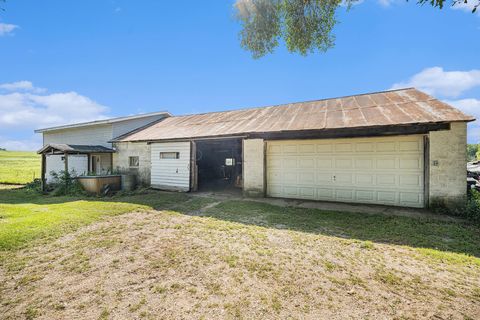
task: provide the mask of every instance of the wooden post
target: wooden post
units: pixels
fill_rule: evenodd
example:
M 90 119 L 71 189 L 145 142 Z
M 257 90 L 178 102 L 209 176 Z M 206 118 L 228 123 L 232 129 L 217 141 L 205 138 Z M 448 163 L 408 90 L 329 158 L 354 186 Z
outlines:
M 113 174 L 113 153 L 109 153 L 110 155 L 110 174 Z
M 64 154 L 65 173 L 65 186 L 66 184 L 65 192 L 66 194 L 69 187 L 69 182 L 67 178 L 69 177 L 68 172 L 68 154 L 66 151 Z
M 46 157 L 45 153 L 42 153 L 41 166 L 41 187 L 42 191 L 45 191 L 46 189 Z

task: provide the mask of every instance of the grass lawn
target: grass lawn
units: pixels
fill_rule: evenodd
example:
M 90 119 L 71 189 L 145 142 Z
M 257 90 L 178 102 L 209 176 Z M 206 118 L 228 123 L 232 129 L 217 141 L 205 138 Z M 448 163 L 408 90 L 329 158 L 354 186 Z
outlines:
M 23 190 L 0 190 L 0 268 L 0 313 L 5 318 L 87 318 L 91 319 L 160 318 L 181 318 L 204 319 L 262 318 L 361 319 L 375 318 L 390 319 L 480 319 L 480 229 L 466 224 L 429 219 L 319 211 L 315 209 L 286 208 L 252 201 L 193 197 L 187 194 L 150 191 L 142 194 L 117 196 L 110 199 L 47 197 Z
M 0 183 L 17 184 L 24 184 L 30 182 L 35 178 L 40 178 L 40 156 L 33 152 L 22 152 L 4 151 L 0 151 Z

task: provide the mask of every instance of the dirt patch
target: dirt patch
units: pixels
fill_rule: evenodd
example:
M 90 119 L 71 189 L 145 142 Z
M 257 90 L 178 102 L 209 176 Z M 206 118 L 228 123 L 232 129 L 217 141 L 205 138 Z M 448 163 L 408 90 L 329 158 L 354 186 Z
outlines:
M 480 315 L 480 268 L 475 265 L 459 265 L 428 260 L 412 248 L 354 240 L 289 230 L 262 227 L 204 217 L 184 215 L 169 211 L 151 211 L 125 214 L 91 225 L 47 245 L 16 252 L 0 266 L 0 313 L 4 319 L 131 319 L 135 318 L 158 319 L 226 319 L 230 318 L 263 319 L 290 318 L 315 319 L 479 319 Z

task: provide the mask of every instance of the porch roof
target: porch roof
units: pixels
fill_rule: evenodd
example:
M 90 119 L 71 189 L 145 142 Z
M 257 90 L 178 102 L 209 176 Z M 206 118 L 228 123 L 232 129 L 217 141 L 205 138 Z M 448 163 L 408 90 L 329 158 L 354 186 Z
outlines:
M 115 151 L 113 149 L 98 145 L 83 145 L 61 144 L 47 144 L 36 152 L 40 154 L 51 152 L 56 152 L 54 151 L 65 153 L 78 153 L 82 154 L 95 153 L 114 153 Z

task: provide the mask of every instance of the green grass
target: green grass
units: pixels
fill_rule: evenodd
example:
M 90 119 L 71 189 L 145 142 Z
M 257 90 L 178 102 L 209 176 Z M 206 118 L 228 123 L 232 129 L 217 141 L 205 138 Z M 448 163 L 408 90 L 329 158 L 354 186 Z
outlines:
M 37 240 L 46 240 L 56 238 L 102 218 L 134 211 L 156 208 L 175 209 L 182 211 L 192 211 L 197 210 L 213 200 L 203 198 L 192 198 L 182 193 L 165 193 L 149 192 L 142 194 L 117 196 L 112 198 L 81 197 L 62 197 L 44 196 L 32 191 L 24 189 L 0 189 L 0 252 L 21 248 Z
M 384 243 L 401 245 L 418 248 L 420 254 L 439 260 L 454 262 L 471 262 L 472 256 L 480 257 L 480 228 L 457 222 L 448 222 L 435 219 L 425 219 L 375 214 L 370 215 L 354 213 L 327 212 L 316 209 L 311 209 L 283 207 L 251 201 L 241 201 L 234 200 L 223 202 L 208 211 L 208 216 L 219 219 L 277 228 L 286 228 L 292 230 L 365 241 L 360 243 L 361 248 L 371 249 L 375 247 L 373 243 Z M 480 259 L 474 258 L 475 264 L 480 265 Z
M 40 156 L 34 152 L 22 152 L 4 151 L 0 151 L 0 183 L 17 184 L 25 184 L 32 181 L 35 178 L 40 178 Z
M 14 250 L 40 239 L 55 238 L 104 217 L 145 209 L 173 210 L 183 214 L 209 216 L 220 222 L 226 221 L 277 229 L 287 229 L 300 232 L 344 238 L 358 242 L 358 246 L 366 250 L 375 250 L 377 243 L 393 244 L 416 248 L 418 254 L 426 258 L 454 263 L 472 263 L 480 265 L 480 228 L 457 222 L 448 222 L 435 219 L 427 219 L 382 215 L 373 215 L 339 212 L 329 212 L 313 209 L 282 207 L 258 202 L 242 200 L 226 200 L 203 212 L 198 210 L 217 200 L 211 198 L 193 197 L 184 193 L 172 193 L 149 191 L 133 194 L 121 194 L 111 198 L 80 197 L 60 197 L 42 196 L 37 193 L 23 189 L 17 190 L 0 190 L 0 250 Z M 234 268 L 235 260 L 227 262 Z M 229 224 L 224 226 L 227 233 Z M 258 241 L 262 240 L 255 236 Z

